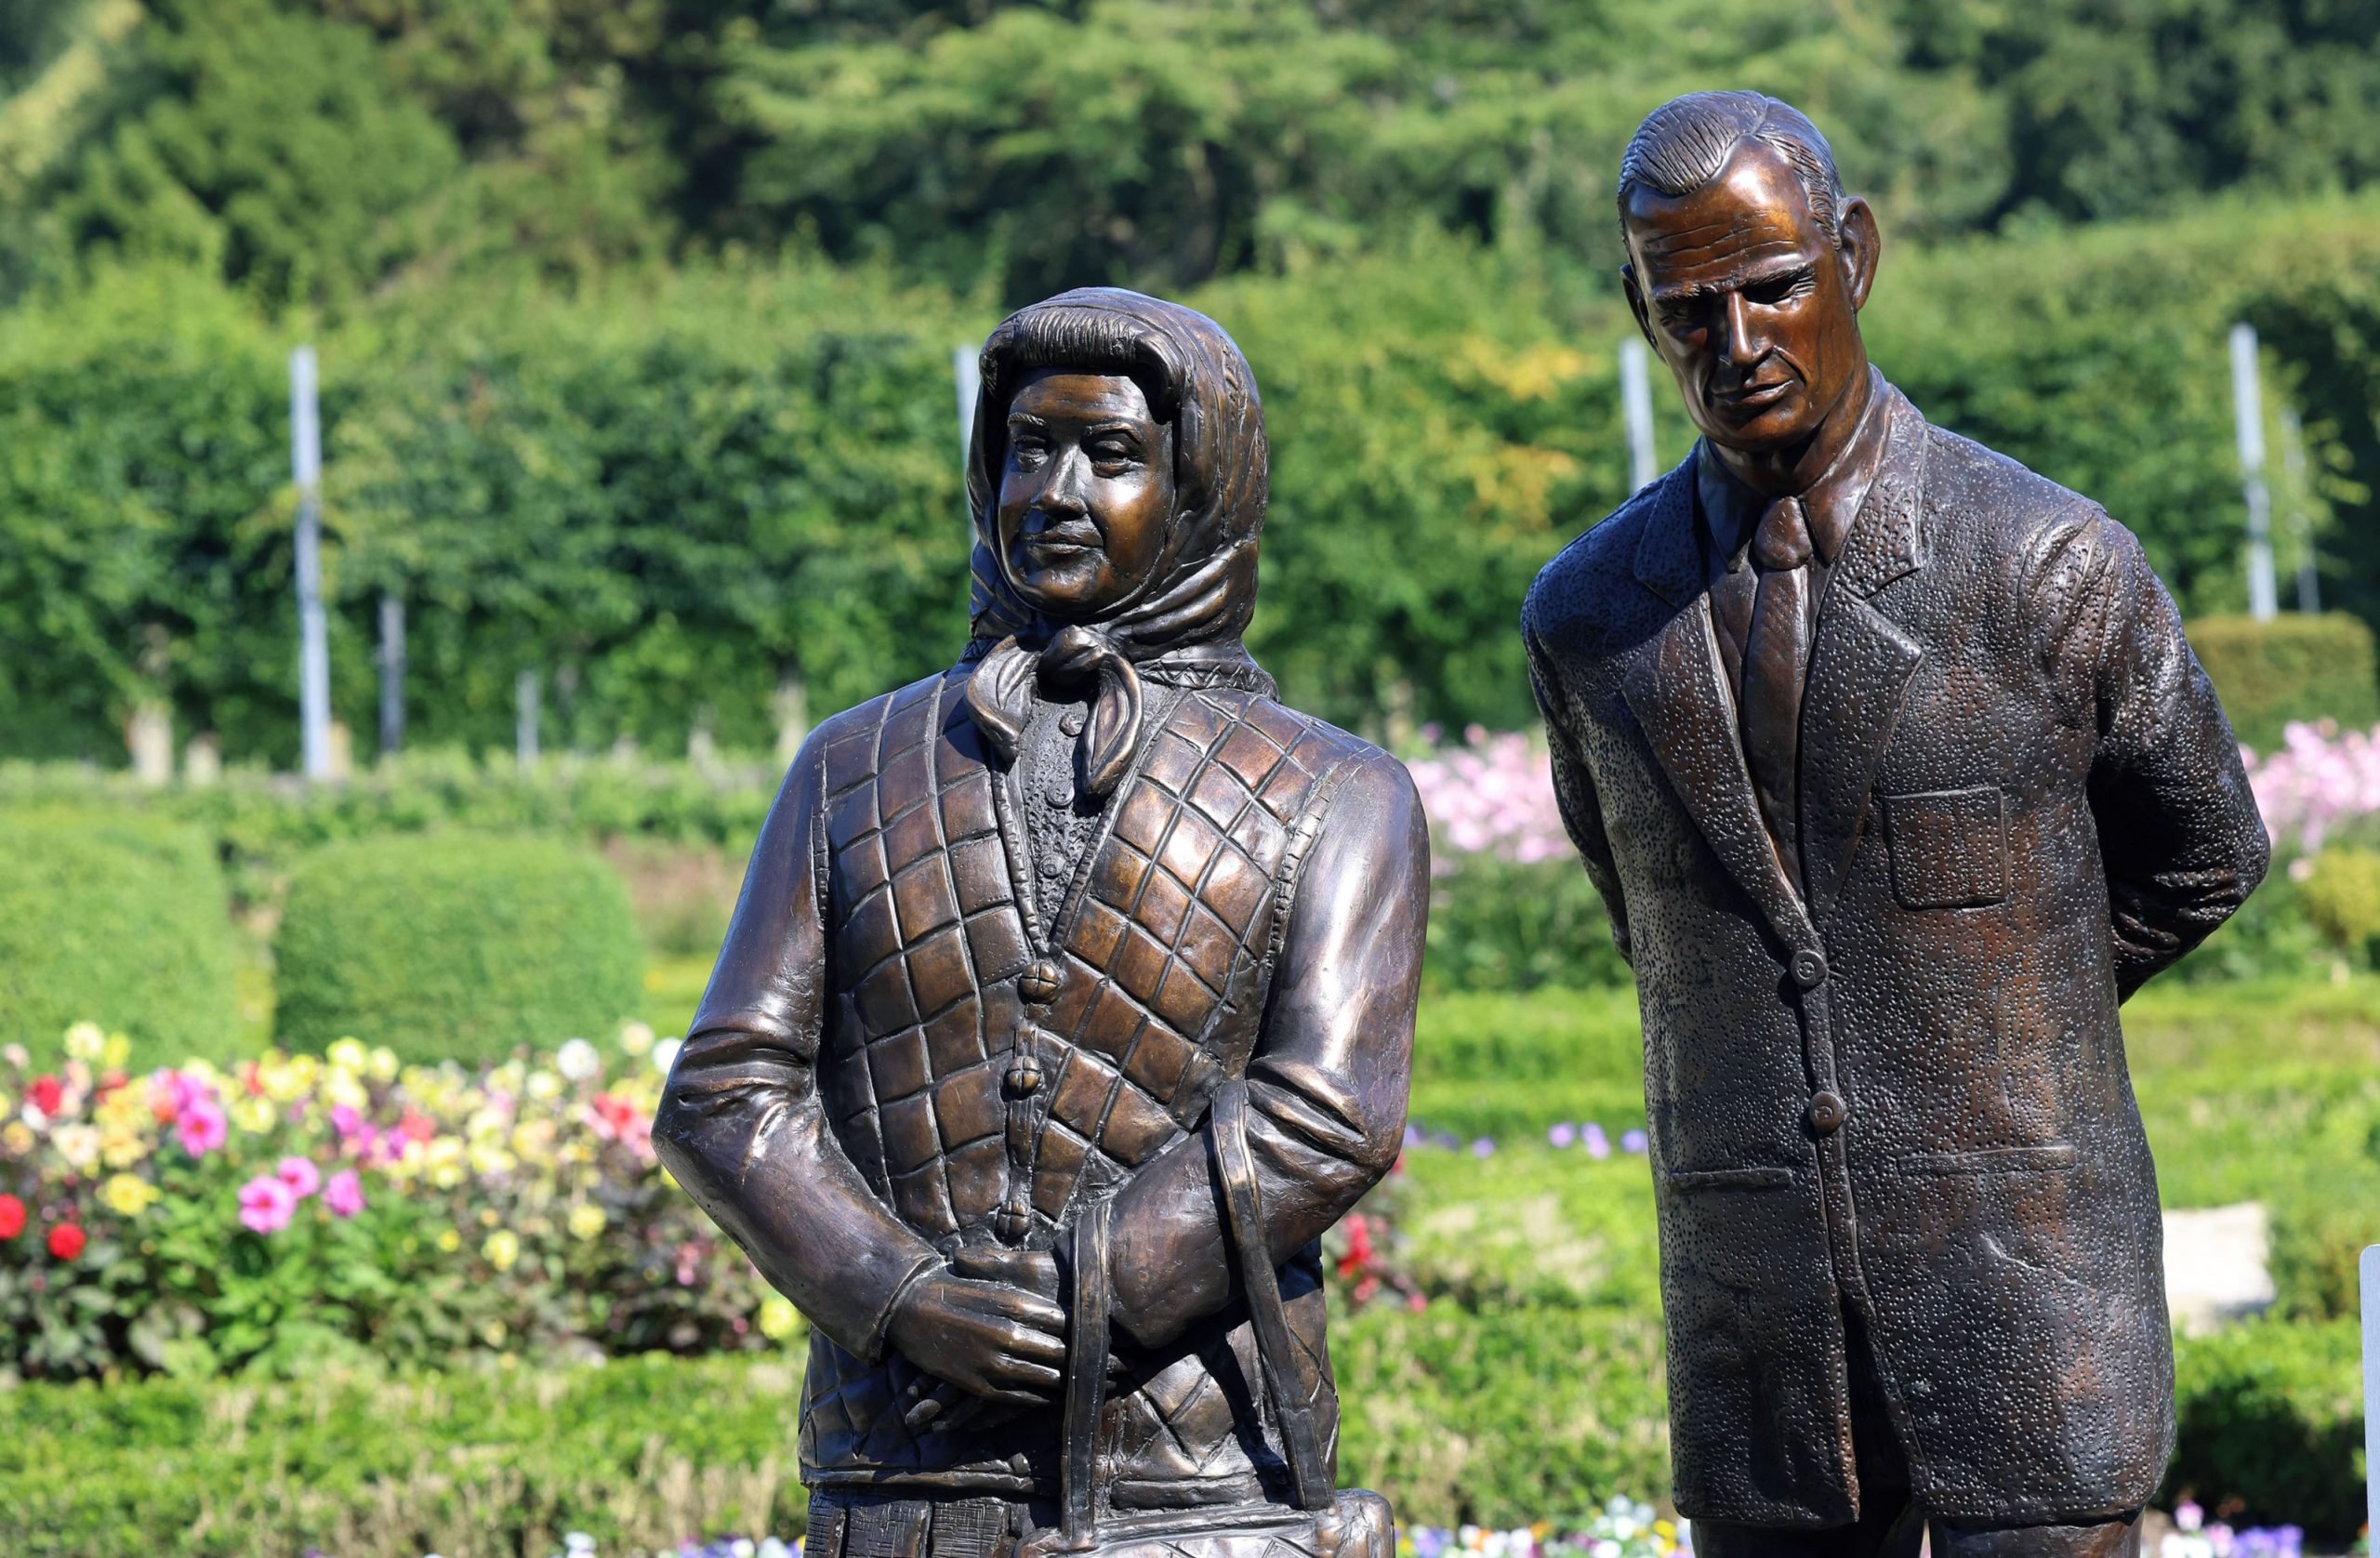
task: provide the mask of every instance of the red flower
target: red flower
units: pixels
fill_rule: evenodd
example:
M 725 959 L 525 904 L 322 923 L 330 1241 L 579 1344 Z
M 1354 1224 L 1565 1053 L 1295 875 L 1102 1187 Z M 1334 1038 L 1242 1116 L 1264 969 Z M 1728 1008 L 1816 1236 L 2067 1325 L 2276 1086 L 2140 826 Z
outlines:
M 49 1231 L 46 1242 L 48 1250 L 52 1257 L 62 1261 L 70 1261 L 77 1258 L 86 1248 L 86 1236 L 84 1230 L 78 1225 L 71 1221 L 59 1223 Z
M 0 1240 L 12 1240 L 23 1231 L 27 1221 L 27 1212 L 24 1203 L 13 1195 L 0 1194 Z
M 35 1106 L 46 1116 L 56 1116 L 62 1102 L 63 1091 L 62 1082 L 54 1075 L 45 1074 L 35 1077 L 31 1086 L 29 1095 Z

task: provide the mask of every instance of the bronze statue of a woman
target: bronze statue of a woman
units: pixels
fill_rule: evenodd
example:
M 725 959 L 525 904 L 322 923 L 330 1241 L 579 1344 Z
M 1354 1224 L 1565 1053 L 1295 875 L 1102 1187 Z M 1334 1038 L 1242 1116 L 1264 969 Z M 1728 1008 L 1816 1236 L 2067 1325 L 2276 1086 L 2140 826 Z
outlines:
M 1408 774 L 1389 755 L 1284 705 L 1240 641 L 1253 609 L 1269 459 L 1257 389 L 1237 347 L 1204 315 L 1131 292 L 1087 288 L 1018 311 L 986 343 L 967 482 L 977 534 L 971 640 L 956 667 L 827 720 L 805 745 L 761 833 L 724 950 L 663 1098 L 654 1140 L 668 1169 L 813 1323 L 800 1441 L 813 1558 L 1002 1558 L 1013 1551 L 1130 1546 L 1134 1534 L 1202 1551 L 1381 1552 L 1389 1534 L 1377 1499 L 1330 1500 L 1337 1429 L 1316 1240 L 1391 1166 L 1401 1138 L 1428 882 L 1427 834 Z

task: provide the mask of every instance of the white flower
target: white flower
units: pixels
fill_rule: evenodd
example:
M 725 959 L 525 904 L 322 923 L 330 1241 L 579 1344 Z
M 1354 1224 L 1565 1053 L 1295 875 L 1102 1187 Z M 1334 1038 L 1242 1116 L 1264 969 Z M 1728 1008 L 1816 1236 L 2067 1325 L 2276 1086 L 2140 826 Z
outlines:
M 797 1550 L 788 1546 L 777 1538 L 771 1537 L 764 1539 L 757 1548 L 756 1558 L 795 1558 Z
M 675 1036 L 656 1041 L 652 1048 L 651 1058 L 654 1069 L 665 1076 L 670 1071 L 682 1046 L 682 1041 Z
M 98 1061 L 105 1051 L 106 1035 L 98 1024 L 86 1021 L 75 1023 L 66 1030 L 64 1047 L 68 1056 L 88 1062 Z
M 565 1534 L 563 1539 L 566 1551 L 575 1558 L 582 1554 L 591 1554 L 596 1549 L 595 1539 L 588 1533 L 573 1531 Z
M 594 1046 L 582 1037 L 572 1037 L 564 1042 L 556 1053 L 555 1066 L 564 1077 L 575 1083 L 587 1081 L 599 1074 L 602 1068 L 602 1059 Z
M 624 1024 L 620 1034 L 620 1044 L 623 1050 L 631 1056 L 641 1056 L 651 1050 L 655 1039 L 654 1032 L 649 1025 L 641 1022 L 631 1022 Z

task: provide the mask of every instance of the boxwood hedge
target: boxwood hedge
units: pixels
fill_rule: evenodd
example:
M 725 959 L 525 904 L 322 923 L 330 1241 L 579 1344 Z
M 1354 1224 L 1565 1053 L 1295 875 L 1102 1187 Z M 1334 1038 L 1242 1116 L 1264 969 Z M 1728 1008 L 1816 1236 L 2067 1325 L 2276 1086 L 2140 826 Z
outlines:
M 344 1035 L 389 1045 L 406 1060 L 487 1060 L 523 1043 L 550 1045 L 569 1036 L 605 1033 L 638 1010 L 641 984 L 641 949 L 624 888 L 615 875 L 589 850 L 550 838 L 452 833 L 360 840 L 329 846 L 304 858 L 294 870 L 277 941 L 277 1039 L 291 1048 L 319 1048 Z

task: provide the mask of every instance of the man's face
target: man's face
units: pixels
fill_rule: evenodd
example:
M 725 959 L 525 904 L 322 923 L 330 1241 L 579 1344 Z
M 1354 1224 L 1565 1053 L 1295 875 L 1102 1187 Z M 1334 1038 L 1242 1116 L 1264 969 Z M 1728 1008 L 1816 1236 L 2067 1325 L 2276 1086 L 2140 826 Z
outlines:
M 1749 455 L 1784 455 L 1806 443 L 1848 390 L 1864 379 L 1868 365 L 1856 318 L 1874 275 L 1877 232 L 1864 201 L 1845 201 L 1839 243 L 1827 238 L 1787 160 L 1769 147 L 1747 140 L 1713 183 L 1673 198 L 1641 187 L 1632 191 L 1622 221 L 1633 264 L 1622 275 L 1640 324 L 1675 377 L 1695 424 L 1717 445 Z
M 1144 390 L 1131 377 L 1051 369 L 1035 373 L 1012 399 L 1007 418 L 1007 451 L 998 497 L 998 524 L 1002 567 L 1011 584 L 1033 605 L 1063 619 L 1089 619 L 1130 598 L 1145 584 L 1161 556 L 1175 501 L 1171 429 L 1154 420 Z

